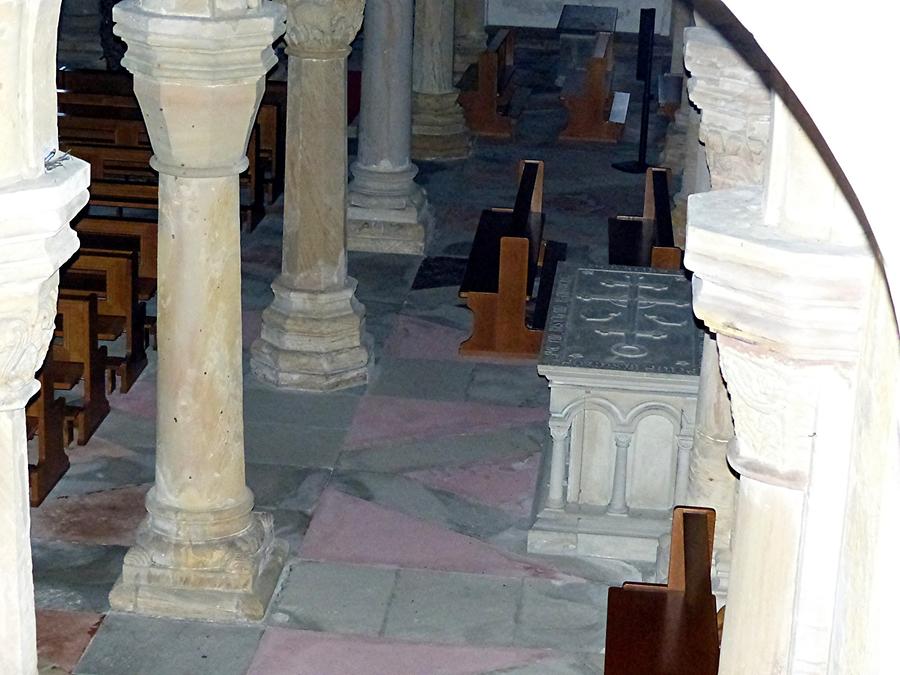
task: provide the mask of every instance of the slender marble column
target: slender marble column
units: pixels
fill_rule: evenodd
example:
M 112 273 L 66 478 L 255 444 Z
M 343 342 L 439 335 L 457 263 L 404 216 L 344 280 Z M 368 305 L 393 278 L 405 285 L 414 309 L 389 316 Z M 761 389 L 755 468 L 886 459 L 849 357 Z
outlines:
M 109 596 L 114 609 L 160 615 L 217 619 L 260 619 L 264 613 L 286 557 L 286 545 L 274 537 L 272 515 L 253 512 L 253 495 L 245 484 L 243 435 L 238 174 L 247 166 L 246 144 L 262 94 L 264 73 L 276 62 L 270 43 L 283 32 L 284 8 L 269 2 L 243 8 L 184 6 L 191 16 L 168 13 L 165 0 L 126 0 L 115 7 L 116 32 L 129 44 L 123 63 L 134 75 L 134 84 L 155 153 L 150 165 L 159 171 L 159 349 L 156 480 L 146 499 L 148 515 L 125 558 L 122 574 Z
M 628 451 L 631 440 L 631 435 L 627 434 L 615 434 L 616 453 L 614 469 L 613 486 L 612 494 L 607 513 L 623 515 L 628 513 L 628 509 L 626 497 L 628 456 Z
M 550 429 L 552 440 L 552 446 L 548 496 L 546 504 L 548 508 L 560 509 L 565 506 L 564 491 L 566 458 L 568 453 L 569 444 L 570 426 L 565 420 L 551 422 Z
M 323 5 L 313 0 L 289 0 L 287 37 L 289 62 L 286 177 L 284 219 L 284 239 L 282 273 L 273 283 L 274 303 L 264 311 L 261 335 L 252 346 L 251 368 L 258 378 L 281 387 L 318 391 L 332 390 L 366 383 L 369 357 L 368 339 L 364 329 L 364 308 L 355 298 L 356 281 L 347 275 L 346 227 L 346 61 L 350 44 L 362 21 L 363 0 Z
M 37 675 L 36 635 L 30 533 L 29 476 L 24 406 L 39 389 L 34 374 L 42 363 L 53 334 L 58 284 L 58 268 L 77 250 L 78 240 L 68 223 L 88 200 L 89 165 L 75 158 L 61 159 L 57 153 L 55 62 L 59 0 L 0 0 L 0 13 L 3 37 L 0 41 L 0 229 L 0 674 Z
M 365 13 L 363 59 L 363 71 L 358 156 L 351 168 L 350 203 L 348 210 L 348 247 L 352 250 L 417 254 L 424 254 L 429 216 L 424 191 L 413 182 L 418 169 L 410 160 L 411 136 L 411 98 L 413 19 L 413 0 L 369 0 Z
M 453 85 L 454 21 L 454 3 L 443 0 L 416 0 L 413 64 L 412 143 L 412 155 L 414 159 L 442 161 L 465 158 L 469 153 L 469 137 L 462 109 L 457 101 L 459 93 Z
M 487 39 L 485 28 L 485 0 L 455 0 L 454 4 L 455 12 L 455 30 L 454 75 L 459 76 L 472 64 L 477 62 L 479 55 L 485 50 Z

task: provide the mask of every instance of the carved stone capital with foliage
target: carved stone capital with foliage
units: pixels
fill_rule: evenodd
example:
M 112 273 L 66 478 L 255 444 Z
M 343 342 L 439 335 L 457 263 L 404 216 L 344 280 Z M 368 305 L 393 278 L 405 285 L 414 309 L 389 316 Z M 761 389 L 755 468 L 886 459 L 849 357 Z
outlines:
M 363 17 L 365 0 L 287 0 L 288 18 L 286 39 L 290 50 L 305 52 L 345 52 L 359 31 Z

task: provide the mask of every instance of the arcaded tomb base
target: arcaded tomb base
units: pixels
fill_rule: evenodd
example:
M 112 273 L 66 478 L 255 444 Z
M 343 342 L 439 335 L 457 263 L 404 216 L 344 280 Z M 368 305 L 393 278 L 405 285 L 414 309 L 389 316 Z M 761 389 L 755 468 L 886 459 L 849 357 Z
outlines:
M 628 267 L 579 268 L 564 263 L 557 277 L 538 372 L 550 381 L 550 427 L 552 441 L 547 482 L 541 483 L 537 519 L 527 537 L 530 552 L 611 558 L 648 563 L 656 561 L 659 538 L 669 530 L 672 507 L 684 499 L 695 414 L 702 341 L 690 310 L 691 286 L 683 274 Z

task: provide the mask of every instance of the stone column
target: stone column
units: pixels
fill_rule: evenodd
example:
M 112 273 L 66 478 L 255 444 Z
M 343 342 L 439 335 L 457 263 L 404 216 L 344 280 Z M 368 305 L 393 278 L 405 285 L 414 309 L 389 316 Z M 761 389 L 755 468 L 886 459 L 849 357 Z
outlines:
M 346 123 L 346 63 L 349 47 L 362 21 L 364 0 L 324 4 L 311 0 L 289 0 L 288 9 L 287 53 L 289 57 L 286 184 L 285 189 L 283 262 L 281 275 L 273 282 L 274 302 L 264 311 L 261 335 L 252 346 L 251 369 L 260 379 L 281 387 L 321 392 L 366 383 L 369 354 L 364 318 L 365 310 L 355 297 L 356 280 L 347 276 L 346 226 L 347 160 Z
M 546 504 L 548 508 L 561 509 L 565 506 L 565 494 L 564 490 L 566 465 L 569 448 L 570 424 L 564 419 L 551 420 L 550 429 L 552 443 L 548 498 Z
M 861 326 L 865 326 L 876 265 L 862 230 L 831 174 L 796 120 L 776 101 L 771 137 L 772 149 L 764 186 L 714 191 L 690 197 L 686 266 L 694 271 L 694 311 L 716 334 L 722 371 L 730 394 L 735 433 L 727 449 L 729 465 L 741 475 L 720 667 L 720 673 L 825 672 L 837 634 L 833 634 L 837 589 L 841 587 L 841 547 L 858 548 L 860 539 L 845 543 L 843 521 L 847 503 L 852 452 L 856 444 L 877 457 L 878 447 L 854 436 L 855 414 L 870 420 L 872 400 L 855 410 L 856 378 L 860 368 Z M 884 364 L 896 372 L 896 341 L 893 357 Z
M 624 515 L 628 513 L 628 509 L 626 497 L 627 482 L 628 451 L 631 440 L 631 434 L 616 434 L 614 439 L 616 448 L 612 493 L 607 512 L 611 514 Z
M 455 12 L 455 29 L 454 74 L 458 77 L 472 64 L 477 62 L 479 55 L 485 50 L 487 39 L 485 29 L 485 0 L 455 0 L 454 4 Z
M 243 435 L 238 174 L 247 166 L 246 145 L 263 91 L 265 74 L 276 61 L 270 44 L 283 32 L 284 7 L 271 3 L 186 2 L 179 6 L 186 14 L 174 14 L 166 0 L 126 0 L 115 7 L 116 31 L 129 45 L 123 63 L 134 75 L 135 92 L 143 112 L 154 151 L 151 165 L 159 172 L 158 389 L 156 482 L 146 498 L 148 514 L 125 558 L 122 574 L 109 595 L 113 609 L 159 615 L 213 619 L 258 619 L 263 616 L 284 562 L 287 546 L 274 538 L 272 515 L 253 512 L 253 495 L 245 484 Z
M 0 43 L 0 147 L 0 281 L 0 509 L 0 672 L 21 675 L 37 675 L 37 661 L 30 532 L 28 461 L 24 407 L 40 386 L 33 376 L 42 363 L 54 330 L 59 268 L 77 249 L 78 239 L 67 224 L 88 200 L 89 165 L 75 158 L 63 159 L 57 155 L 55 65 L 59 0 L 0 0 L 4 38 Z
M 469 153 L 469 137 L 462 109 L 457 101 L 459 93 L 453 83 L 454 23 L 454 3 L 443 0 L 416 0 L 413 60 L 412 143 L 412 157 L 417 160 L 445 161 L 465 158 Z
M 424 254 L 429 216 L 424 192 L 413 180 L 419 169 L 410 160 L 411 136 L 411 98 L 413 19 L 413 0 L 369 0 L 366 8 L 364 27 L 363 70 L 358 154 L 352 168 L 348 214 L 348 247 L 352 250 L 415 254 Z

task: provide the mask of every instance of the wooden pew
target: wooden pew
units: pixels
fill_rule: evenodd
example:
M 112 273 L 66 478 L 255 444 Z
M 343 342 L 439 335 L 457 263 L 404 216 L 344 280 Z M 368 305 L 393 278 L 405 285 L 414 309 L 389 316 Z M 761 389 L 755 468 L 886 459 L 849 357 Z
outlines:
M 138 254 L 138 300 L 143 301 L 149 300 L 155 294 L 157 282 L 158 264 L 158 222 L 154 219 L 127 218 L 112 216 L 83 216 L 72 224 L 78 233 L 111 237 L 131 237 L 136 239 Z
M 622 588 L 609 588 L 608 600 L 604 675 L 716 675 L 718 668 L 719 649 L 715 598 L 711 591 L 710 571 L 716 511 L 709 509 L 677 506 L 673 513 L 672 536 L 668 583 L 664 585 L 639 583 L 625 583 Z
M 69 468 L 69 460 L 65 450 L 66 445 L 65 420 L 65 401 L 61 398 L 56 398 L 52 378 L 53 359 L 49 350 L 43 365 L 36 377 L 40 383 L 40 389 L 26 406 L 26 436 L 29 441 L 37 440 L 36 463 L 29 462 L 30 505 L 38 507 Z
M 259 154 L 261 160 L 270 172 L 265 178 L 266 202 L 270 204 L 283 193 L 285 172 L 285 142 L 287 107 L 287 83 L 280 81 L 267 81 L 257 118 L 259 130 Z
M 613 50 L 613 33 L 601 32 L 597 34 L 593 54 L 584 71 L 571 71 L 567 76 L 560 97 L 569 114 L 567 124 L 560 134 L 559 139 L 570 141 L 589 141 L 609 143 L 617 143 L 621 138 L 626 125 L 609 121 L 609 115 L 613 98 L 611 87 L 614 63 Z
M 609 219 L 609 263 L 614 264 L 676 270 L 682 267 L 683 251 L 675 246 L 671 216 L 671 205 L 668 186 L 669 174 L 667 169 L 651 167 L 646 171 L 644 204 L 642 216 L 618 216 Z
M 490 209 L 482 212 L 459 295 L 465 299 L 474 316 L 472 335 L 460 345 L 460 354 L 465 356 L 494 355 L 529 358 L 536 355 L 540 347 L 557 263 L 565 258 L 565 243 L 543 241 L 543 161 L 522 161 L 519 166 L 520 180 L 514 209 Z M 535 280 L 540 284 L 536 301 L 530 306 Z
M 57 338 L 52 345 L 53 365 L 52 385 L 57 389 L 72 390 L 80 381 L 83 387 L 81 404 L 73 403 L 66 405 L 66 419 L 74 426 L 78 445 L 85 445 L 110 410 L 105 389 L 105 370 L 107 358 L 107 347 L 99 345 L 98 336 L 97 295 L 80 296 L 68 294 L 62 290 L 57 301 Z
M 514 57 L 515 45 L 515 29 L 505 28 L 496 32 L 476 64 L 472 64 L 465 72 L 459 82 L 458 87 L 461 91 L 458 99 L 466 118 L 468 127 L 472 133 L 479 135 L 508 138 L 512 136 L 513 126 L 512 120 L 501 112 L 507 110 L 514 91 L 512 81 L 515 65 Z
M 108 356 L 106 362 L 110 391 L 115 387 L 115 375 L 120 376 L 122 393 L 127 393 L 147 364 L 144 335 L 145 315 L 145 304 L 137 301 L 137 256 L 134 251 L 126 252 L 111 249 L 100 252 L 81 250 L 64 266 L 59 286 L 69 294 L 85 296 L 95 293 L 98 297 L 98 336 L 103 341 L 116 341 L 120 336 L 125 335 L 125 357 Z

